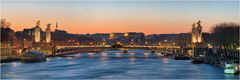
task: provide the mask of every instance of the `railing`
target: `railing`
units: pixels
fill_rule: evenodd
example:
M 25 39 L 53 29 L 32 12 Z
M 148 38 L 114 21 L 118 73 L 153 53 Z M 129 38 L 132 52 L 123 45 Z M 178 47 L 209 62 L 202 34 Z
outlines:
M 65 48 L 101 48 L 99 47 L 105 48 L 109 48 L 112 46 L 108 45 L 104 46 L 100 45 L 89 46 L 85 46 L 81 45 L 83 46 L 59 46 L 55 47 L 58 49 Z M 180 46 L 142 46 L 138 45 L 140 46 L 137 45 L 135 46 L 123 46 L 126 48 L 180 48 Z

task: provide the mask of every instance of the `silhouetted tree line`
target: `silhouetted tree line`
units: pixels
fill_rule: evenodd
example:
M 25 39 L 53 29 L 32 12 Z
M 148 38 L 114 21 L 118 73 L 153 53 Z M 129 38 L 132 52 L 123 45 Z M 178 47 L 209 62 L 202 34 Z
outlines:
M 8 43 L 13 42 L 13 41 L 15 34 L 13 30 L 9 28 L 1 28 L 1 43 Z
M 239 24 L 233 23 L 221 23 L 216 25 L 212 28 L 212 29 L 211 33 L 213 38 L 212 37 L 213 41 L 213 44 L 216 46 L 223 46 L 229 48 L 234 48 L 239 47 L 239 31 L 240 27 Z

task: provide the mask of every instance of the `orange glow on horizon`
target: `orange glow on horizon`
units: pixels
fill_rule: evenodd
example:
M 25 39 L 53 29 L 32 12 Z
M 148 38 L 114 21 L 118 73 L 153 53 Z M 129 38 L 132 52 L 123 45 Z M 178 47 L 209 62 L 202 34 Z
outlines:
M 174 24 L 167 24 L 167 23 L 160 25 L 162 24 L 152 23 L 131 23 L 126 24 L 118 23 L 116 22 L 111 24 L 108 22 L 110 24 L 105 24 L 102 22 L 87 23 L 78 25 L 76 24 L 70 23 L 58 22 L 58 28 L 67 31 L 68 33 L 79 34 L 84 34 L 91 33 L 89 34 L 99 33 L 105 33 L 120 32 L 124 33 L 125 32 L 142 32 L 146 34 L 161 34 L 180 33 L 187 33 L 191 31 L 191 22 L 189 22 L 189 24 L 178 23 Z M 21 31 L 25 28 L 31 28 L 35 27 L 36 23 L 36 20 L 16 23 L 12 22 L 10 21 L 12 20 L 6 20 L 9 21 L 12 23 L 11 28 L 15 30 L 16 31 Z M 51 26 L 52 31 L 55 30 L 55 26 L 57 21 L 56 22 L 50 21 L 44 21 L 42 19 L 40 25 L 41 29 L 45 31 L 46 28 L 48 23 L 49 23 L 53 24 Z M 203 31 L 205 32 L 209 32 L 210 29 L 207 27 L 214 26 L 210 24 L 203 23 Z

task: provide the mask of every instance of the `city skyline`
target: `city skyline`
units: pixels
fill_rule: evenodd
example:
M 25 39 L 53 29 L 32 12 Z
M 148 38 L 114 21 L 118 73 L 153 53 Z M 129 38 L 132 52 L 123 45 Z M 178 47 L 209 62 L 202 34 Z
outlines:
M 209 32 L 212 26 L 219 23 L 226 22 L 230 22 L 239 23 L 239 9 L 239 5 L 238 1 L 196 1 L 192 0 L 186 1 L 126 1 L 86 1 L 82 0 L 66 1 L 60 1 L 46 0 L 42 1 L 34 0 L 25 0 L 20 1 L 10 0 L 12 1 L 3 0 L 1 3 L 2 10 L 1 14 L 2 18 L 4 18 L 8 21 L 12 23 L 11 28 L 17 31 L 21 31 L 25 28 L 31 28 L 35 26 L 37 20 L 41 20 L 40 28 L 46 29 L 48 23 L 53 24 L 51 29 L 55 29 L 54 23 L 58 22 L 59 28 L 67 31 L 74 34 L 101 33 L 124 32 L 142 32 L 146 34 L 158 34 L 179 33 L 183 33 L 190 32 L 191 24 L 195 21 L 202 20 L 203 32 Z M 17 10 L 21 8 L 23 10 Z M 217 16 L 214 14 L 218 14 Z

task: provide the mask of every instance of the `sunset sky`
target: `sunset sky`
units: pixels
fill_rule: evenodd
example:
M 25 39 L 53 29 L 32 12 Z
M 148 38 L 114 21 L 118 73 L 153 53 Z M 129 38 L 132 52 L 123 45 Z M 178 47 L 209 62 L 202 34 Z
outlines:
M 152 1 L 144 0 L 105 0 L 62 0 L 58 1 L 54 0 L 1 0 L 1 17 L 12 23 L 11 28 L 17 31 L 23 30 L 23 28 L 29 28 L 34 27 L 37 20 L 41 20 L 41 28 L 45 30 L 47 23 L 52 23 L 52 29 L 55 29 L 55 23 L 58 22 L 59 24 L 59 28 L 67 31 L 70 33 L 77 33 L 81 34 L 92 33 L 98 33 L 121 32 L 143 32 L 147 34 L 154 34 L 177 33 L 181 33 L 190 32 L 192 23 L 195 21 L 202 20 L 203 31 L 206 32 L 210 31 L 211 27 L 217 23 L 226 22 L 232 22 L 239 23 L 239 0 L 231 1 L 223 1 L 214 0 L 216 1 L 180 0 L 173 0 L 169 1 L 165 0 L 150 0 Z

